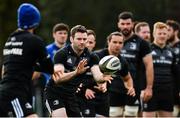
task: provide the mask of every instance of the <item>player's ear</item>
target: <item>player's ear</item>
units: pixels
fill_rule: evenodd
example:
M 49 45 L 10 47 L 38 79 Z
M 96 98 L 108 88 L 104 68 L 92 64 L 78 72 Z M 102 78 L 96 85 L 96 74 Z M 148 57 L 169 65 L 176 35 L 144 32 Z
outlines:
M 71 44 L 73 41 L 73 37 L 71 35 L 70 38 Z
M 53 31 L 53 37 L 55 40 L 56 35 L 55 31 L 54 33 Z

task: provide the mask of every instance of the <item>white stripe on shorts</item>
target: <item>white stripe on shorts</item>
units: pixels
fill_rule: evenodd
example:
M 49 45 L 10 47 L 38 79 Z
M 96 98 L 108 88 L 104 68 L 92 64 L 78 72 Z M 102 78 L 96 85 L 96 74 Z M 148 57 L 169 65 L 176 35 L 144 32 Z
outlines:
M 17 97 L 16 99 L 15 99 L 12 101 L 11 102 L 12 105 L 16 115 L 16 117 L 20 117 L 24 116 L 24 114 L 22 108 L 18 99 Z
M 49 104 L 47 98 L 45 104 L 50 114 L 52 114 L 52 112 Z

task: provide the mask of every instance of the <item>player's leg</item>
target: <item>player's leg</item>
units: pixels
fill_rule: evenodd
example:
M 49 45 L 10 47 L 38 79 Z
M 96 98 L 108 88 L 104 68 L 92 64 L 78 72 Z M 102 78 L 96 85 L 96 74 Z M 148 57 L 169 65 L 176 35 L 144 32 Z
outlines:
M 63 103 L 61 102 L 59 101 L 61 100 L 54 99 L 56 100 L 52 99 L 54 100 L 46 99 L 46 103 L 44 104 L 46 104 L 46 108 L 48 109 L 50 116 L 55 117 L 67 117 L 66 110 Z
M 124 107 L 126 103 L 126 95 L 127 94 L 123 93 L 110 92 L 109 96 L 110 94 L 110 116 L 113 117 L 119 117 L 123 116 L 124 108 Z
M 140 109 L 139 110 L 140 104 L 140 91 L 137 91 L 136 89 L 136 96 L 135 97 L 129 96 L 127 96 L 127 99 L 126 104 L 124 110 L 124 116 L 128 116 L 133 117 L 134 115 L 134 117 L 138 116 L 138 112 Z
M 98 97 L 96 93 L 95 103 L 95 107 L 96 117 L 109 117 L 109 106 L 110 108 L 109 100 L 109 96 L 107 92 L 105 93 L 99 94 Z

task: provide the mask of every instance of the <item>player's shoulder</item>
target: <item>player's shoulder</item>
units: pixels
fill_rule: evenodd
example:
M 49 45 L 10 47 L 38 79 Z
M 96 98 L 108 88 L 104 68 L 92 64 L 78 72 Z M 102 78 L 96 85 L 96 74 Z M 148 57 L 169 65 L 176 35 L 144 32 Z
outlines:
M 107 48 L 101 49 L 100 49 L 93 52 L 99 56 L 104 56 L 108 55 L 108 49 Z
M 71 51 L 70 46 L 71 45 L 67 45 L 63 47 L 58 50 L 57 50 L 56 54 L 61 54 L 70 55 L 71 53 L 70 49 Z
M 55 44 L 54 42 L 46 46 L 47 50 L 49 50 L 53 48 Z

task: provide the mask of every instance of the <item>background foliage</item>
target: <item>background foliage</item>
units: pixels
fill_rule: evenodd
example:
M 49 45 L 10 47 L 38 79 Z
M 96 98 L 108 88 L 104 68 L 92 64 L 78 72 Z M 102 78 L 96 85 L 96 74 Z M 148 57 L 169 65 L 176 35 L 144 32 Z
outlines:
M 84 25 L 88 28 L 95 30 L 97 37 L 97 48 L 102 48 L 105 44 L 106 40 L 106 36 L 113 31 L 117 30 L 117 17 L 120 12 L 125 11 L 129 11 L 133 12 L 136 20 L 139 21 L 147 21 L 152 26 L 154 22 L 160 21 L 164 21 L 167 19 L 172 19 L 180 21 L 180 13 L 179 15 L 180 7 L 180 0 L 0 0 L 0 51 L 2 56 L 2 49 L 5 42 L 10 33 L 14 31 L 17 27 L 17 19 L 16 17 L 17 13 L 17 9 L 20 4 L 24 2 L 28 2 L 33 4 L 37 6 L 40 10 L 42 15 L 42 20 L 41 24 L 36 33 L 43 37 L 47 43 L 53 42 L 51 32 L 53 25 L 59 22 L 63 22 L 67 24 L 71 27 L 75 25 L 80 24 Z

